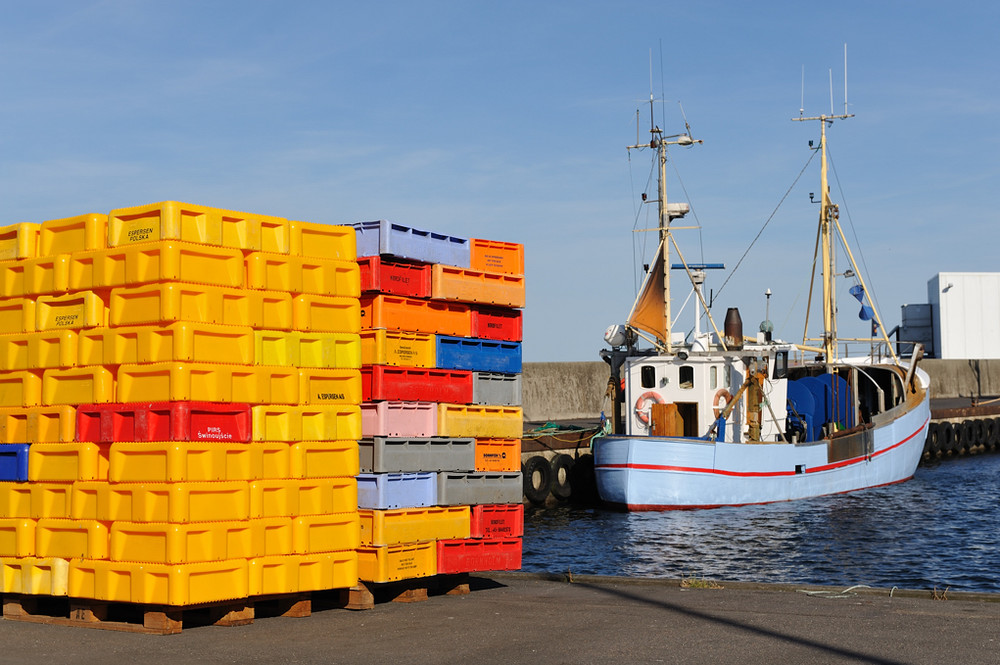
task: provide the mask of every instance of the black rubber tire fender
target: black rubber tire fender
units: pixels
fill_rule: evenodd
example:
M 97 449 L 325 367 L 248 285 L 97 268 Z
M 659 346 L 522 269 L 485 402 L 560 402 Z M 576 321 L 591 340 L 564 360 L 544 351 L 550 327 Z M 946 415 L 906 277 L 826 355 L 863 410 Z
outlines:
M 575 460 L 571 475 L 572 493 L 571 502 L 577 505 L 597 505 L 600 501 L 597 490 L 593 454 L 585 453 Z
M 962 424 L 962 438 L 961 445 L 957 448 L 956 452 L 963 453 L 968 452 L 970 448 L 974 447 L 977 442 L 977 423 L 973 420 L 965 420 Z
M 925 452 L 927 452 L 932 456 L 933 456 L 939 453 L 941 448 L 941 428 L 937 423 L 931 422 L 929 425 L 925 445 Z
M 530 503 L 540 506 L 544 504 L 550 492 L 552 484 L 552 468 L 548 460 L 544 457 L 537 455 L 531 457 L 522 464 L 523 482 L 523 493 Z
M 1000 441 L 1000 419 L 996 418 L 985 421 L 985 434 L 987 447 L 995 449 Z
M 955 437 L 955 429 L 953 424 L 949 422 L 940 423 L 940 430 L 941 452 L 944 453 L 951 451 Z
M 557 454 L 551 459 L 552 477 L 551 492 L 553 496 L 560 500 L 568 500 L 572 494 L 572 471 L 575 460 L 569 454 Z

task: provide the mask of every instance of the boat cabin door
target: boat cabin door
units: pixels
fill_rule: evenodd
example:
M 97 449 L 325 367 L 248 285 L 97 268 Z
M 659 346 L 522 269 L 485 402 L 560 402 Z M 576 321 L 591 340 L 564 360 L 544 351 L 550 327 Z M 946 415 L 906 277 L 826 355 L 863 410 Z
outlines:
M 678 402 L 662 404 L 656 403 L 652 404 L 650 416 L 650 432 L 652 436 L 675 436 L 698 437 L 698 407 L 697 403 Z

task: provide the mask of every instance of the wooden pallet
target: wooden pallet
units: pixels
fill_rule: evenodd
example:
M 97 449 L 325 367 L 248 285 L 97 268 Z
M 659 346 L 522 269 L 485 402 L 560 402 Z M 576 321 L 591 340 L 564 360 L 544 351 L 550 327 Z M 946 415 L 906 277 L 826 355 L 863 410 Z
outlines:
M 341 591 L 342 607 L 354 610 L 365 610 L 374 608 L 375 604 L 383 602 L 421 602 L 427 600 L 430 595 L 464 595 L 470 593 L 469 574 L 437 575 L 430 577 L 408 579 L 386 583 L 377 583 L 361 581 L 357 586 Z
M 3 599 L 3 618 L 8 620 L 119 631 L 164 635 L 180 633 L 184 628 L 209 625 L 222 626 L 237 626 L 250 624 L 257 618 L 273 616 L 304 617 L 312 615 L 314 596 L 325 605 L 340 606 L 341 593 L 337 589 L 334 602 L 324 592 L 274 595 L 181 606 L 152 605 L 110 602 L 88 599 L 16 594 L 4 594 Z

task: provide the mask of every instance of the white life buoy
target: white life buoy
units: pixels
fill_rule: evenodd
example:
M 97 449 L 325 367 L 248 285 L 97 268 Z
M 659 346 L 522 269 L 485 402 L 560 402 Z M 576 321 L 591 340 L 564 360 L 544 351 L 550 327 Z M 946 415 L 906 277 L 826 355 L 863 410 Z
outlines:
M 640 396 L 637 400 L 634 407 L 635 414 L 639 421 L 645 426 L 649 426 L 650 422 L 650 413 L 648 409 L 651 408 L 651 403 L 655 402 L 661 404 L 665 403 L 665 399 L 660 394 L 653 391 L 647 391 Z

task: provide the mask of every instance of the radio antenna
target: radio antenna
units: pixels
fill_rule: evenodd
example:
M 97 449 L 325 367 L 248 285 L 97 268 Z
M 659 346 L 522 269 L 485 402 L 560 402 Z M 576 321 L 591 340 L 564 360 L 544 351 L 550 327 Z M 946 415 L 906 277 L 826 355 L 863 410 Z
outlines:
M 847 45 L 845 42 L 844 47 L 844 114 L 847 115 L 848 111 L 847 83 Z
M 800 110 L 800 118 L 804 113 L 804 64 L 802 65 L 801 82 L 801 89 Z
M 829 75 L 830 102 L 831 107 L 830 109 L 831 117 L 834 113 L 834 99 L 833 95 L 832 74 L 832 68 L 828 69 Z

